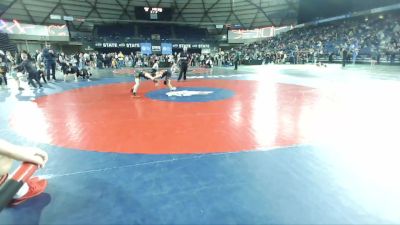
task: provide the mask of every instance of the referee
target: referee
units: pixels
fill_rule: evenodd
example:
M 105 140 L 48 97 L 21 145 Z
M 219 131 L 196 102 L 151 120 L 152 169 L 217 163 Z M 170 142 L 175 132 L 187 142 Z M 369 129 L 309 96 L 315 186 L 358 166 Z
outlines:
M 234 61 L 234 66 L 235 66 L 234 70 L 237 70 L 238 69 L 238 65 L 240 61 L 240 56 L 239 51 L 237 51 L 235 52 Z
M 179 62 L 178 62 L 180 69 L 180 73 L 177 81 L 180 81 L 183 74 L 183 80 L 186 80 L 186 75 L 190 58 L 189 54 L 187 52 L 187 48 L 184 48 L 182 53 L 180 55 Z

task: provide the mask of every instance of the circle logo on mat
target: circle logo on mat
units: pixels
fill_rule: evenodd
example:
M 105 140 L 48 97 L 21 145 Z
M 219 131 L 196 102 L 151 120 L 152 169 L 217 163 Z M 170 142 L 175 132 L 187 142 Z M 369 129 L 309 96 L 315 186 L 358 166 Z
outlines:
M 171 91 L 167 89 L 163 89 L 150 92 L 146 94 L 147 97 L 152 99 L 164 101 L 179 102 L 208 102 L 213 101 L 224 100 L 230 98 L 234 95 L 233 91 L 226 89 L 219 88 L 199 87 L 181 87 L 174 91 Z
M 134 74 L 135 73 L 135 69 L 131 68 L 125 68 L 123 69 L 113 70 L 113 74 L 120 75 Z

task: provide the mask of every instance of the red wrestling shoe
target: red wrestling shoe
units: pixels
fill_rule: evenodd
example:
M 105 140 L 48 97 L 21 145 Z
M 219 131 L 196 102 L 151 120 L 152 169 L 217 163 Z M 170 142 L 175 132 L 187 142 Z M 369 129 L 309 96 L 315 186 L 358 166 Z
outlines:
M 44 192 L 46 188 L 48 183 L 47 180 L 40 180 L 38 177 L 34 177 L 27 181 L 27 185 L 29 186 L 29 190 L 28 191 L 25 195 L 18 199 L 14 199 L 10 204 L 10 206 L 16 206 L 30 199 L 39 195 Z

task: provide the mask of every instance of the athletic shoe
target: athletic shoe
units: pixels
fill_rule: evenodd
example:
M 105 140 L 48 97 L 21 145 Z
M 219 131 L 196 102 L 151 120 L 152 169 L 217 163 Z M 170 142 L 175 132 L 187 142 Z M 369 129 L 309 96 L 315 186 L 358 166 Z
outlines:
M 42 179 L 41 181 L 38 177 L 34 177 L 27 181 L 27 185 L 29 186 L 29 190 L 28 191 L 25 195 L 18 199 L 14 199 L 10 204 L 10 206 L 16 206 L 30 199 L 39 195 L 44 192 L 46 188 L 48 183 L 47 180 Z

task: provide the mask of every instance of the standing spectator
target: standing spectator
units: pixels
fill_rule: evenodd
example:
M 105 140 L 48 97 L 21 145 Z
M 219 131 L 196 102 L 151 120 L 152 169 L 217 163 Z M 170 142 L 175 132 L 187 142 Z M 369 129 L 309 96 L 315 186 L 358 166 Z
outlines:
M 6 73 L 7 75 L 8 70 L 6 62 L 6 58 L 4 53 L 1 49 L 0 52 L 0 87 L 2 87 L 3 80 L 6 87 L 7 85 L 7 78 Z
M 47 80 L 50 80 L 50 73 L 51 71 L 52 78 L 55 82 L 56 80 L 55 74 L 56 72 L 56 57 L 54 51 L 51 49 L 49 48 L 51 47 L 49 43 L 43 50 L 43 52 L 42 56 L 45 64 L 47 77 Z
M 233 69 L 236 70 L 238 69 L 238 65 L 240 60 L 240 56 L 239 51 L 236 51 L 234 61 L 235 68 Z
M 122 68 L 124 65 L 124 58 L 125 58 L 123 53 L 120 51 L 117 56 L 118 60 L 118 68 Z
M 348 55 L 348 54 L 347 50 L 344 46 L 341 51 L 342 59 L 342 67 L 345 67 Z
M 41 52 L 37 49 L 35 52 L 34 56 L 34 60 L 35 60 L 37 64 L 40 63 L 42 62 L 40 60 L 40 62 L 36 60 L 39 58 L 39 54 L 41 54 Z

